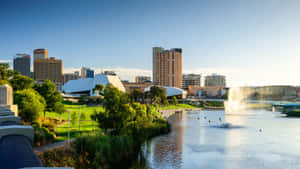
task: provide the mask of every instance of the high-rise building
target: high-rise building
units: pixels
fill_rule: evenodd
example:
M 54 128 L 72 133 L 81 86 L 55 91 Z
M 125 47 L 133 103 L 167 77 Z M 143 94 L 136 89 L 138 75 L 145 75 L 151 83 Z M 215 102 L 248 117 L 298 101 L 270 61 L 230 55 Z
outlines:
M 64 80 L 64 84 L 68 82 L 70 80 L 75 80 L 79 78 L 79 73 L 78 75 L 75 71 L 75 73 L 65 73 L 63 76 Z
M 89 78 L 94 78 L 94 70 L 91 69 L 87 69 L 86 73 L 86 77 Z
M 91 68 L 82 67 L 81 70 L 81 78 L 94 78 L 94 70 L 90 69 Z
M 213 75 L 206 76 L 205 79 L 205 86 L 212 86 L 225 87 L 226 85 L 226 77 L 222 75 L 212 74 Z
M 135 83 L 139 83 L 150 82 L 151 81 L 151 77 L 149 76 L 136 76 L 135 81 L 137 82 Z
M 22 75 L 30 77 L 30 55 L 26 54 L 15 54 L 18 56 L 14 58 L 13 62 L 13 66 L 14 70 L 21 73 Z
M 34 59 L 47 59 L 48 57 L 48 50 L 46 49 L 35 49 L 34 52 Z
M 53 57 L 52 57 L 48 59 L 35 59 L 34 62 L 34 80 L 36 80 L 38 82 L 42 82 L 46 80 L 46 79 L 50 80 L 54 83 L 55 83 L 58 90 L 60 90 L 62 85 L 63 85 L 63 65 L 62 60 L 58 60 Z
M 86 78 L 87 68 L 83 67 L 81 69 L 80 77 L 82 78 Z
M 191 86 L 201 86 L 201 75 L 199 74 L 184 74 L 182 78 L 182 89 L 187 90 L 188 90 L 188 87 Z
M 153 80 L 154 84 L 164 86 L 169 86 L 181 88 L 182 86 L 182 49 L 180 48 L 174 48 L 169 50 L 165 50 L 161 47 L 153 47 Z

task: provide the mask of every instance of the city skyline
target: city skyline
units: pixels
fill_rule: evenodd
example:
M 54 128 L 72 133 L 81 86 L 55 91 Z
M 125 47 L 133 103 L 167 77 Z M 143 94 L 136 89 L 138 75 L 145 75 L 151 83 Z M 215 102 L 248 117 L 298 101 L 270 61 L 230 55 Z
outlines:
M 232 0 L 226 2 L 220 1 L 190 1 L 186 3 L 182 1 L 140 1 L 115 2 L 107 1 L 92 1 L 88 4 L 83 1 L 75 1 L 71 4 L 66 1 L 38 1 L 32 0 L 33 4 L 22 1 L 0 1 L 0 18 L 5 24 L 0 27 L 0 56 L 0 60 L 9 60 L 12 64 L 13 56 L 17 53 L 29 53 L 32 57 L 34 49 L 45 48 L 49 50 L 49 56 L 64 60 L 64 73 L 85 66 L 96 70 L 107 69 L 118 69 L 124 71 L 120 78 L 132 80 L 136 75 L 151 75 L 152 47 L 157 46 L 163 46 L 167 48 L 182 48 L 184 53 L 183 58 L 183 73 L 200 73 L 204 75 L 215 73 L 221 74 L 227 77 L 228 86 L 287 85 L 300 85 L 300 79 L 296 78 L 300 52 L 297 46 L 300 42 L 299 23 L 297 23 L 299 2 L 292 0 L 287 3 L 280 1 L 260 1 L 256 0 L 243 2 Z

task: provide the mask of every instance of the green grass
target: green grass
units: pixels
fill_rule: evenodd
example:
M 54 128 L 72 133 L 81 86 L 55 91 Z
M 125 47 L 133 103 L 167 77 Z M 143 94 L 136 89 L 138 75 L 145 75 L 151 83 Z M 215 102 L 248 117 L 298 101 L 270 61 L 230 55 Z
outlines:
M 86 118 L 85 121 L 81 121 L 80 124 L 80 132 L 79 131 L 79 124 L 78 119 L 75 125 L 73 127 L 71 123 L 70 124 L 70 138 L 73 138 L 83 133 L 98 131 L 100 130 L 98 127 L 96 122 L 92 121 L 91 117 L 90 117 L 94 112 L 95 111 L 100 111 L 104 110 L 103 107 L 88 107 L 84 105 L 77 105 L 65 104 L 66 109 L 70 112 L 70 119 L 71 117 L 71 113 L 75 112 L 79 114 L 79 108 L 81 113 L 85 113 Z M 68 128 L 69 122 L 67 122 L 57 128 L 56 131 L 56 137 L 57 135 L 56 141 L 62 141 L 67 139 L 68 135 Z M 46 117 L 56 118 L 60 118 L 60 114 L 58 114 L 54 112 L 46 112 Z M 63 120 L 68 120 L 68 114 L 67 112 L 63 114 L 61 116 L 62 121 Z M 42 112 L 40 115 L 42 118 L 44 115 Z
M 161 106 L 158 108 L 163 110 L 170 109 L 178 109 L 185 108 L 183 109 L 188 108 L 197 108 L 197 107 L 192 105 L 186 104 L 179 104 L 175 105 L 171 104 L 166 106 Z

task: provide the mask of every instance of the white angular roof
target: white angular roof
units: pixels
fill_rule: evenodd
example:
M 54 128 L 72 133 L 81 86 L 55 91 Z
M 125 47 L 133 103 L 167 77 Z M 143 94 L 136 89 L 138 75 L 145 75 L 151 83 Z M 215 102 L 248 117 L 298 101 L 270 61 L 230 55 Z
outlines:
M 167 97 L 181 95 L 185 95 L 188 93 L 184 90 L 176 87 L 164 86 L 162 87 L 166 89 L 166 93 Z M 144 89 L 145 93 L 146 91 L 150 91 L 150 88 L 153 86 L 150 86 Z
M 68 81 L 67 83 L 62 86 L 62 91 L 66 93 L 75 93 L 89 91 L 92 95 L 92 91 L 97 84 L 101 84 L 105 86 L 109 83 L 116 87 L 120 90 L 124 92 L 125 92 L 125 89 L 123 85 L 118 76 L 106 75 L 102 74 L 98 74 L 93 78 L 85 78 L 73 80 Z

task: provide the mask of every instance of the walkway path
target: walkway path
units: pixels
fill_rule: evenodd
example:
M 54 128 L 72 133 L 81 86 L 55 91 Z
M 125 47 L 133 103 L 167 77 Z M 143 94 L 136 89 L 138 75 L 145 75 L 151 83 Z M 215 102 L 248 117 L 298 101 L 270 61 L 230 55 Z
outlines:
M 68 144 L 68 140 L 66 140 L 64 141 L 58 142 L 48 145 L 37 147 L 34 148 L 34 151 L 38 152 L 42 152 L 56 148 L 63 147 L 63 146 Z M 71 143 L 75 141 L 75 138 L 71 138 L 73 139 L 70 139 L 70 143 Z

